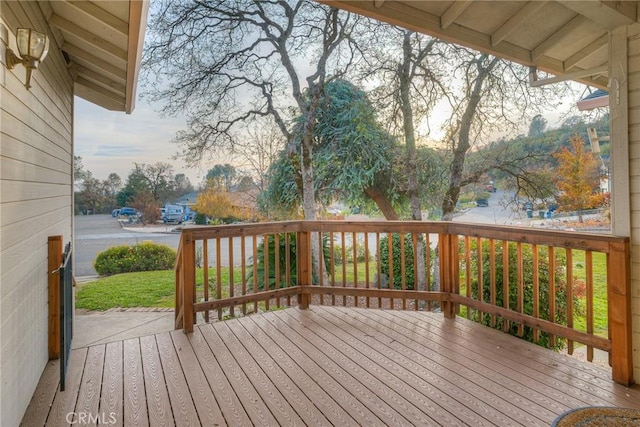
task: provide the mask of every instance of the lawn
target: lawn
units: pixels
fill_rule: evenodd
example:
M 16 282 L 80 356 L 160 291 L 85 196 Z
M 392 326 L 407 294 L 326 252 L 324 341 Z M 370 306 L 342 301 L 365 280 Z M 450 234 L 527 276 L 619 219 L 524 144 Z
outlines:
M 98 279 L 78 287 L 76 291 L 76 308 L 102 311 L 118 307 L 124 308 L 139 307 L 174 307 L 175 277 L 173 270 L 124 273 Z

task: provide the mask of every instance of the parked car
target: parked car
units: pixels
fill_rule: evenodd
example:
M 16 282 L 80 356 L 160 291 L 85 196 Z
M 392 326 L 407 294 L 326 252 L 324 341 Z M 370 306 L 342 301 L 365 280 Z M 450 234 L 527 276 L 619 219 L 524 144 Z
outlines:
M 138 215 L 138 211 L 136 209 L 129 207 L 124 207 L 120 209 L 119 214 L 121 216 L 136 216 Z
M 488 207 L 489 205 L 488 199 L 484 198 L 480 198 L 476 199 L 476 206 L 479 207 Z
M 179 205 L 175 205 L 167 204 L 164 209 L 165 209 L 165 214 L 162 220 L 166 223 L 180 223 L 184 221 L 186 215 L 183 206 Z
M 120 209 L 114 209 L 111 214 L 112 214 L 112 217 L 117 218 L 120 214 Z

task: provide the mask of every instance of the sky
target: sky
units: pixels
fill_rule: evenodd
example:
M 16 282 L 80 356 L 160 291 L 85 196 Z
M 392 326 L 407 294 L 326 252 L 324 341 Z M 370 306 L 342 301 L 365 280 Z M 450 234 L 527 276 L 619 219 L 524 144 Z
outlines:
M 166 162 L 173 165 L 175 173 L 184 173 L 194 185 L 199 184 L 207 171 L 187 167 L 183 161 L 171 159 L 179 147 L 171 142 L 178 130 L 186 129 L 186 119 L 182 117 L 162 117 L 148 104 L 141 100 L 137 100 L 135 109 L 130 115 L 120 112 L 112 112 L 76 97 L 75 102 L 74 138 L 75 142 L 74 154 L 82 157 L 84 169 L 91 172 L 96 179 L 106 179 L 110 173 L 115 172 L 125 181 L 135 162 L 150 164 L 158 162 Z
M 82 157 L 84 169 L 91 172 L 95 178 L 105 180 L 111 172 L 117 173 L 124 183 L 135 162 L 150 164 L 158 162 L 167 162 L 173 165 L 175 173 L 184 173 L 196 187 L 202 182 L 207 170 L 215 163 L 204 164 L 199 168 L 190 168 L 181 160 L 172 159 L 178 150 L 178 145 L 171 142 L 177 131 L 186 129 L 186 117 L 162 117 L 153 106 L 140 99 L 137 100 L 135 109 L 130 115 L 120 112 L 112 112 L 76 97 L 75 102 L 74 138 L 75 142 L 74 154 Z M 544 114 L 552 128 L 556 127 L 561 118 L 557 111 L 550 114 Z M 438 137 L 438 124 L 432 122 L 431 135 Z M 574 104 L 577 100 L 568 100 L 566 107 Z M 220 164 L 229 162 L 220 160 Z

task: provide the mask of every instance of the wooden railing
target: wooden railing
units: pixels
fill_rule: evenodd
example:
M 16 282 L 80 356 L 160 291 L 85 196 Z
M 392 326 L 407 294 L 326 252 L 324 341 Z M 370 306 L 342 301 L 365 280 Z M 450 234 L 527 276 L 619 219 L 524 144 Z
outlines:
M 592 361 L 595 349 L 608 352 L 614 381 L 625 384 L 632 383 L 629 239 L 611 236 L 444 222 L 399 222 L 290 221 L 278 223 L 250 224 L 183 228 L 176 266 L 176 327 L 191 333 L 196 322 L 225 319 L 239 315 L 291 306 L 306 308 L 311 304 L 343 305 L 376 308 L 441 311 L 448 319 L 460 315 L 492 327 L 501 329 L 548 347 L 573 352 L 577 343 L 586 345 L 586 359 Z

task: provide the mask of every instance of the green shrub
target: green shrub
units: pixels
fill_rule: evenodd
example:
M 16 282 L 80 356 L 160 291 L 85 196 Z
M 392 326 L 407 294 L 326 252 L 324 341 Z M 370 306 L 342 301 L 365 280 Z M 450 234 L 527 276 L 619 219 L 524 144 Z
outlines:
M 99 275 L 111 275 L 121 273 L 130 272 L 164 270 L 172 269 L 174 266 L 177 252 L 166 245 L 157 244 L 152 242 L 144 242 L 133 245 L 114 246 L 98 254 L 94 263 L 94 267 Z
M 566 284 L 564 270 L 566 263 L 566 258 L 562 252 L 555 251 L 555 323 L 566 325 L 567 321 L 567 305 Z M 539 256 L 537 266 L 539 274 L 539 318 L 550 321 L 549 302 L 549 265 L 548 248 L 539 246 L 538 252 Z M 524 283 L 524 298 L 523 313 L 533 316 L 533 253 L 530 245 L 522 245 L 522 251 Z M 509 300 L 508 305 L 511 310 L 516 310 L 518 297 L 517 244 L 512 242 L 508 244 L 509 274 Z M 495 275 L 496 305 L 502 307 L 504 299 L 503 284 L 503 242 L 495 242 Z M 483 288 L 483 302 L 491 302 L 490 285 L 490 243 L 484 239 L 482 248 Z M 471 241 L 471 259 L 472 297 L 478 299 L 477 241 Z M 563 349 L 565 342 L 564 338 L 556 337 L 553 346 L 548 333 L 540 331 L 537 345 L 556 350 Z M 491 326 L 491 318 L 489 314 L 483 313 L 481 319 L 475 310 L 471 318 L 487 326 Z M 535 342 L 533 328 L 524 325 L 524 339 L 531 342 Z M 510 322 L 508 331 L 511 335 L 518 336 L 518 323 Z M 495 329 L 502 329 L 504 320 L 498 317 L 495 324 Z M 578 308 L 578 300 L 574 297 L 574 307 Z M 461 241 L 461 252 L 465 249 Z M 460 270 L 464 275 L 464 267 Z
M 205 225 L 207 224 L 207 220 L 206 215 L 205 215 L 201 213 L 197 213 L 194 220 L 195 224 L 200 225 Z
M 275 242 L 275 235 L 269 235 L 267 239 L 268 243 L 268 277 L 269 289 L 283 288 L 288 286 L 287 281 L 287 268 L 286 264 L 287 244 L 288 239 L 290 269 L 289 272 L 290 285 L 297 285 L 297 266 L 296 233 L 280 233 L 278 239 L 279 254 L 278 265 L 278 277 L 276 277 Z M 256 270 L 257 286 L 258 290 L 264 290 L 265 284 L 265 242 L 264 240 L 257 246 L 257 260 L 253 261 L 257 263 Z M 323 248 L 326 272 L 330 272 L 330 256 L 328 236 L 323 235 Z M 252 287 L 254 282 L 254 267 L 252 265 L 247 267 L 248 270 L 247 279 L 248 284 Z M 313 280 L 314 284 L 318 282 L 314 275 Z
M 393 247 L 392 251 L 393 269 L 393 287 L 401 290 L 403 278 L 401 254 L 401 236 L 404 240 L 404 250 L 405 256 L 404 260 L 405 266 L 404 273 L 406 289 L 413 289 L 414 283 L 414 253 L 411 234 L 406 234 L 402 235 L 395 232 L 392 236 L 392 243 Z M 384 236 L 380 241 L 380 254 L 381 272 L 389 277 L 390 276 L 389 263 L 389 247 L 388 236 Z

